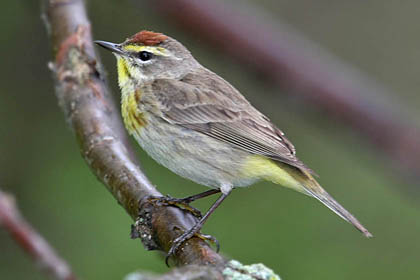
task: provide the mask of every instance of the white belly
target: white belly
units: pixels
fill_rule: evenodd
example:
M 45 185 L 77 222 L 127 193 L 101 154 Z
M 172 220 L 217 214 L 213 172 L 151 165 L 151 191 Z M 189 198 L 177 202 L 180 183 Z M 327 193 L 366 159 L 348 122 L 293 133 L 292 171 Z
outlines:
M 134 133 L 134 137 L 143 149 L 155 160 L 175 173 L 181 176 L 189 179 L 197 183 L 213 188 L 218 188 L 224 185 L 235 186 L 245 186 L 254 183 L 259 178 L 246 178 L 241 174 L 243 160 L 250 154 L 246 152 L 232 147 L 228 144 L 222 142 L 211 138 L 203 134 L 178 126 L 170 125 L 162 120 L 152 117 L 154 119 L 148 119 L 148 125 Z

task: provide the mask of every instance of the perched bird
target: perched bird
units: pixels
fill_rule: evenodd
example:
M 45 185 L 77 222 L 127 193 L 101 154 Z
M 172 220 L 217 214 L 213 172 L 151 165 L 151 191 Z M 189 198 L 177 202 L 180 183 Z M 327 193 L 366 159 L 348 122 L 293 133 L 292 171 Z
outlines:
M 297 158 L 294 146 L 270 120 L 256 109 L 230 84 L 222 78 L 200 64 L 183 45 L 174 39 L 162 34 L 149 31 L 141 31 L 120 44 L 101 41 L 94 41 L 99 45 L 114 53 L 117 59 L 118 81 L 122 94 L 122 114 L 125 125 L 129 133 L 134 136 L 140 146 L 155 160 L 175 173 L 212 189 L 206 192 L 181 200 L 187 203 L 199 198 L 220 192 L 222 194 L 195 226 L 175 240 L 169 254 L 173 254 L 183 242 L 199 232 L 207 218 L 230 193 L 234 187 L 242 187 L 250 185 L 260 180 L 267 180 L 316 198 L 346 221 L 352 224 L 367 237 L 372 236 L 357 219 L 332 198 L 316 181 L 311 170 Z

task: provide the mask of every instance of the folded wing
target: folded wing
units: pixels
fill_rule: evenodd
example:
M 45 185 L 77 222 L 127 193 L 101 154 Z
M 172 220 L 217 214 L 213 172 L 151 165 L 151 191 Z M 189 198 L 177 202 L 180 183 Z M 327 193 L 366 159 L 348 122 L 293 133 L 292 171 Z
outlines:
M 314 173 L 302 163 L 295 155 L 295 149 L 291 142 L 285 137 L 283 132 L 272 124 L 269 119 L 257 110 L 234 88 L 227 82 L 208 70 L 200 70 L 200 72 L 189 74 L 181 80 L 165 79 L 155 80 L 152 85 L 155 95 L 162 111 L 162 118 L 169 122 L 197 131 L 250 153 L 264 156 L 287 164 L 310 173 Z

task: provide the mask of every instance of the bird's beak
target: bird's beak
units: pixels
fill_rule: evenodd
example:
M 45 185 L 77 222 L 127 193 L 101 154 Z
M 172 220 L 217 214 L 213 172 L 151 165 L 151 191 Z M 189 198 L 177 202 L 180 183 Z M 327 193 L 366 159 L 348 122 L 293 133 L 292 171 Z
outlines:
M 117 54 L 124 55 L 124 53 L 121 49 L 120 45 L 118 44 L 113 43 L 104 41 L 103 41 L 98 40 L 93 42 L 104 48 L 112 52 Z

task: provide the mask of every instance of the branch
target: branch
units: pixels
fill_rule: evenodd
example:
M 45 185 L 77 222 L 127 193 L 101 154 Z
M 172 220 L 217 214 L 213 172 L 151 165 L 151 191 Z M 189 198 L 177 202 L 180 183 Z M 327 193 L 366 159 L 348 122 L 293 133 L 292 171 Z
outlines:
M 161 206 L 150 203 L 145 199 L 149 196 L 161 196 L 140 169 L 134 153 L 129 143 L 118 112 L 106 86 L 99 61 L 95 54 L 91 37 L 90 26 L 82 0 L 50 0 L 45 2 L 46 8 L 45 23 L 51 39 L 54 61 L 50 66 L 54 74 L 57 97 L 68 121 L 75 133 L 82 155 L 92 171 L 133 219 L 138 219 L 137 228 L 141 230 L 140 235 L 144 244 L 147 249 L 158 249 L 167 252 L 173 241 L 182 231 L 190 228 L 196 223 L 196 219 L 190 214 L 177 208 Z M 191 238 L 176 255 L 175 260 L 178 265 L 189 264 L 223 266 L 225 262 L 223 258 L 212 250 L 201 238 Z
M 47 242 L 21 215 L 15 204 L 14 198 L 0 190 L 0 226 L 4 227 L 11 235 L 19 246 L 23 248 L 35 261 L 41 268 L 58 280 L 76 280 L 76 276 L 72 272 L 70 268 L 65 261 L 60 258 L 55 252 L 54 250 Z
M 154 2 L 161 12 L 173 19 L 187 30 L 204 39 L 256 70 L 262 73 L 264 77 L 270 78 L 289 91 L 311 104 L 317 105 L 330 115 L 357 130 L 362 135 L 394 159 L 394 164 L 398 169 L 418 178 L 420 174 L 420 146 L 417 141 L 420 137 L 420 129 L 408 121 L 404 116 L 404 110 L 398 107 L 395 101 L 385 99 L 392 94 L 351 67 L 289 28 L 286 24 L 277 23 L 275 27 L 260 23 L 256 20 L 250 20 L 248 16 L 242 16 L 238 10 L 239 6 L 234 8 L 216 1 L 194 0 L 156 0 Z M 253 9 L 250 15 L 257 15 L 260 22 L 267 21 L 268 16 Z
M 280 277 L 271 270 L 262 264 L 244 265 L 235 260 L 231 260 L 226 266 L 222 273 L 223 278 L 220 278 L 220 274 L 215 274 L 214 270 L 208 267 L 190 265 L 175 269 L 166 274 L 157 276 L 142 272 L 135 272 L 128 275 L 123 280 L 171 280 L 175 279 L 190 280 L 198 280 L 196 279 L 205 280 L 221 279 L 228 280 L 281 280 Z

